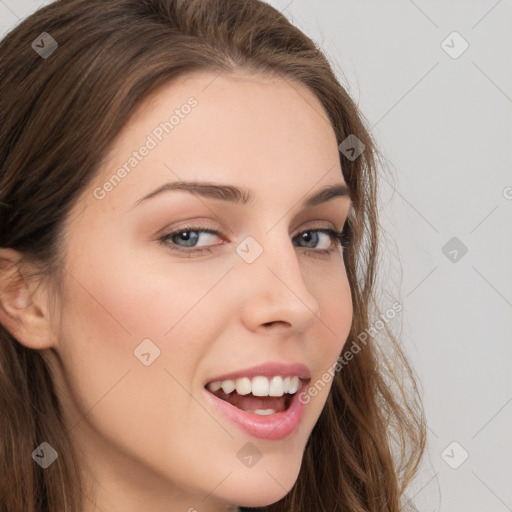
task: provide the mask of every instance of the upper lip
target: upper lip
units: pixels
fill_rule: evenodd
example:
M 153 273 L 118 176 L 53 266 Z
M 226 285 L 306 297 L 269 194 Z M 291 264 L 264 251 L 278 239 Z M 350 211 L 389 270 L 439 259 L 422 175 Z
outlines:
M 296 376 L 303 380 L 311 380 L 311 374 L 309 368 L 305 365 L 297 362 L 293 363 L 268 362 L 259 365 L 244 369 L 238 370 L 234 372 L 226 373 L 215 377 L 208 380 L 207 383 L 216 381 L 233 380 L 244 377 L 251 378 L 257 376 L 264 376 L 268 377 L 277 376 Z

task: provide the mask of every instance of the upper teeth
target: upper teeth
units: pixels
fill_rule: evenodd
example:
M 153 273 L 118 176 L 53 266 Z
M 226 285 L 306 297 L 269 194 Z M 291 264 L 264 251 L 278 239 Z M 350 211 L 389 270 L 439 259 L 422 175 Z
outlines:
M 234 380 L 214 381 L 208 384 L 207 388 L 213 393 L 221 388 L 227 395 L 236 389 L 237 393 L 241 395 L 246 395 L 252 392 L 253 396 L 274 396 L 279 397 L 286 393 L 293 394 L 297 392 L 301 384 L 301 380 L 296 376 L 284 378 L 280 376 L 276 376 L 269 378 L 265 376 L 256 376 L 251 379 L 244 377 Z

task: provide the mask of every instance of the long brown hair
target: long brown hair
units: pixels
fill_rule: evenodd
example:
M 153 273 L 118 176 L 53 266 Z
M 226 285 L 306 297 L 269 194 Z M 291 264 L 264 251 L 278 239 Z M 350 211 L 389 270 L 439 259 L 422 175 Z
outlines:
M 360 351 L 336 370 L 327 402 L 308 441 L 297 482 L 283 500 L 258 510 L 277 512 L 346 511 L 397 512 L 405 510 L 404 489 L 417 471 L 425 446 L 425 420 L 413 370 L 387 325 L 378 334 L 372 326 L 379 311 L 375 306 L 376 271 L 378 255 L 377 176 L 379 154 L 361 113 L 339 82 L 320 48 L 273 7 L 259 0 L 59 0 L 40 9 L 16 26 L 0 43 L 0 224 L 0 247 L 18 250 L 57 283 L 63 272 L 64 229 L 72 206 L 94 177 L 114 138 L 144 99 L 175 77 L 194 70 L 259 72 L 303 84 L 315 93 L 328 115 L 339 144 L 352 134 L 365 146 L 359 158 L 339 150 L 344 179 L 350 188 L 354 211 L 349 223 L 351 243 L 344 256 L 353 302 L 353 325 L 343 352 L 357 345 Z M 61 416 L 60 405 L 42 352 L 24 347 L 0 324 L 0 512 L 77 512 L 83 509 L 85 495 L 76 454 L 79 447 L 73 446 Z M 44 439 L 60 454 L 51 467 L 43 471 L 29 456 Z M 41 57 L 31 45 L 45 31 L 59 44 L 52 54 Z M 379 344 L 382 333 L 390 342 L 384 350 Z

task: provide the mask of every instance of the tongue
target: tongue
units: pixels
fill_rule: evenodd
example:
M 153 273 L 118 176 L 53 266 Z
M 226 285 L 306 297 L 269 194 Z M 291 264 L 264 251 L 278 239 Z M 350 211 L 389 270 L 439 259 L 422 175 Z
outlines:
M 287 409 L 290 400 L 289 395 L 286 394 L 281 397 L 269 397 L 271 396 L 259 397 L 255 396 L 251 393 L 245 395 L 241 395 L 234 391 L 227 395 L 221 388 L 213 394 L 216 396 L 245 411 L 253 411 L 258 409 L 263 410 L 268 409 L 272 409 L 277 412 L 281 412 Z

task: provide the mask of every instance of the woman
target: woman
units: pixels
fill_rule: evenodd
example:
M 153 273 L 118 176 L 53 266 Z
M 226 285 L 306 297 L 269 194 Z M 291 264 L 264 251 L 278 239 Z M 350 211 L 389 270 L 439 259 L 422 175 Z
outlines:
M 379 312 L 373 308 L 378 234 L 376 172 L 377 151 L 358 111 L 315 44 L 272 7 L 257 0 L 60 0 L 37 11 L 11 31 L 0 44 L 0 106 L 4 117 L 0 134 L 0 363 L 1 453 L 0 510 L 9 512 L 184 511 L 218 512 L 246 507 L 278 512 L 405 510 L 404 489 L 416 471 L 426 442 L 424 419 L 412 372 L 388 328 L 374 328 Z M 387 332 L 392 344 L 381 352 L 376 337 Z M 399 376 L 405 370 L 413 385 L 410 398 Z

